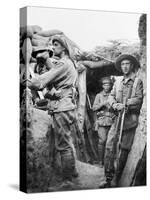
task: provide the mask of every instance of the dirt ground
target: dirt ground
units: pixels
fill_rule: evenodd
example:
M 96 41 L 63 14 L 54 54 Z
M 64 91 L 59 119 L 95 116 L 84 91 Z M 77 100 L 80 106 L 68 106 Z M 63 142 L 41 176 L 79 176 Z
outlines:
M 98 166 L 85 163 L 78 161 L 77 161 L 76 165 L 79 175 L 77 178 L 73 179 L 72 183 L 66 184 L 63 182 L 57 182 L 54 186 L 50 187 L 49 187 L 48 191 L 62 191 L 77 190 L 94 189 L 99 189 L 99 185 L 105 180 L 104 175 L 104 169 L 99 167 Z

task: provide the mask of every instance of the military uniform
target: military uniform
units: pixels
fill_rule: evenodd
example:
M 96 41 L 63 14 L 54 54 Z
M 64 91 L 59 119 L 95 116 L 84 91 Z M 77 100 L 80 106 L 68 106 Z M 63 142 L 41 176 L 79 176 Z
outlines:
M 70 179 L 73 174 L 75 170 L 75 159 L 73 151 L 73 144 L 71 135 L 76 121 L 75 116 L 75 110 L 76 106 L 74 102 L 74 92 L 75 88 L 74 88 L 77 78 L 77 73 L 73 63 L 69 58 L 68 56 L 64 56 L 64 57 L 57 61 L 53 67 L 47 72 L 41 75 L 37 78 L 33 78 L 29 86 L 38 90 L 42 89 L 49 85 L 53 85 L 56 90 L 60 90 L 61 92 L 60 98 L 57 98 L 50 101 L 51 103 L 49 109 L 51 116 L 52 114 L 53 122 L 53 133 L 56 152 L 57 150 L 60 154 L 64 180 L 65 179 Z
M 110 90 L 109 92 L 105 92 L 103 89 L 103 91 L 97 94 L 93 105 L 93 111 L 96 111 L 97 117 L 97 119 L 95 125 L 95 129 L 98 133 L 98 147 L 99 163 L 101 167 L 104 163 L 104 161 L 105 145 L 107 140 L 107 136 L 110 128 L 113 122 L 113 119 L 114 115 L 111 108 L 110 109 L 110 105 L 107 103 L 105 102 L 108 102 L 108 97 L 110 93 Z M 112 86 L 112 82 L 110 78 L 108 76 L 106 79 L 106 77 L 102 79 L 102 84 L 111 84 Z
M 142 104 L 143 98 L 143 85 L 142 80 L 138 77 L 137 77 L 135 72 L 131 72 L 127 79 L 124 77 L 119 78 L 115 83 L 109 97 L 109 102 L 112 108 L 117 111 L 118 102 L 119 103 L 123 103 L 123 105 L 126 101 L 127 108 L 128 108 L 125 115 L 122 135 L 120 147 L 119 159 L 118 160 L 116 171 L 115 172 L 114 164 L 115 155 L 117 142 L 118 142 L 119 132 L 117 129 L 116 131 L 117 121 L 120 128 L 120 121 L 118 121 L 117 117 L 112 125 L 108 135 L 107 144 L 106 142 L 105 161 L 104 165 L 105 167 L 105 173 L 107 181 L 107 183 L 111 181 L 115 173 L 116 183 L 118 183 L 127 160 L 128 155 L 131 149 L 133 142 L 136 129 L 138 125 L 138 118 Z M 129 55 L 123 55 L 125 56 L 121 58 L 123 59 L 127 59 L 131 60 Z M 120 58 L 119 57 L 119 62 L 121 62 Z M 132 59 L 133 59 L 134 62 L 134 56 Z

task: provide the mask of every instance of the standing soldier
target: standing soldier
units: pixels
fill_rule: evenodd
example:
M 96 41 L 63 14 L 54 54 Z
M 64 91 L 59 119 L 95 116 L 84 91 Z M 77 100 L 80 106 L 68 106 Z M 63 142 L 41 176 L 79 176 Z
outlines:
M 95 130 L 98 131 L 98 148 L 99 162 L 99 166 L 102 167 L 103 167 L 104 163 L 105 143 L 106 145 L 107 137 L 108 133 L 111 126 L 113 122 L 113 118 L 114 114 L 110 111 L 112 110 L 108 102 L 108 97 L 112 88 L 112 81 L 110 77 L 105 77 L 101 79 L 102 87 L 103 88 L 102 92 L 98 93 L 96 96 L 93 106 L 93 111 L 96 111 L 97 117 L 97 119 L 95 125 Z
M 136 129 L 138 125 L 138 119 L 143 99 L 143 85 L 142 80 L 138 77 L 136 72 L 140 66 L 136 58 L 131 55 L 123 54 L 116 61 L 115 65 L 117 70 L 121 71 L 124 75 L 118 79 L 115 83 L 112 90 L 109 98 L 109 102 L 111 106 L 118 114 L 109 132 L 107 141 L 106 145 L 105 158 L 104 168 L 105 168 L 106 183 L 100 185 L 100 188 L 109 187 L 114 187 L 118 186 L 118 185 L 130 151 L 132 146 Z M 115 171 L 114 165 L 114 161 L 116 149 L 116 145 L 119 147 L 119 151 L 116 156 L 117 158 L 116 169 Z M 118 144 L 118 138 L 120 139 Z M 123 113 L 125 113 L 124 118 Z M 122 130 L 120 129 L 122 125 Z
M 75 86 L 77 78 L 77 73 L 74 65 L 70 57 L 71 57 L 70 53 L 70 49 L 67 44 L 66 38 L 62 35 L 55 35 L 52 39 L 53 50 L 54 56 L 60 57 L 56 63 L 52 63 L 49 57 L 48 52 L 41 52 L 41 55 L 37 54 L 43 60 L 45 64 L 50 70 L 36 78 L 32 78 L 30 82 L 28 83 L 29 87 L 35 89 L 39 90 L 51 85 L 57 90 L 61 91 L 60 98 L 52 101 L 50 108 L 50 112 L 53 118 L 53 124 L 54 142 L 56 151 L 60 153 L 62 169 L 63 179 L 66 184 L 71 183 L 73 177 L 77 177 L 75 162 L 74 148 L 73 146 L 71 134 L 73 134 L 72 131 L 75 130 L 73 127 L 76 121 L 75 118 L 75 110 L 76 106 L 74 100 Z

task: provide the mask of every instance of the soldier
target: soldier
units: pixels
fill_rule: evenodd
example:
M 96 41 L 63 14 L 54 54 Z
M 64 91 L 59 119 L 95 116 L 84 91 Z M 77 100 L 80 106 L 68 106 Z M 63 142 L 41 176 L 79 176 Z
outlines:
M 108 102 L 108 97 L 112 88 L 112 85 L 113 83 L 110 77 L 105 77 L 101 79 L 101 81 L 103 90 L 99 93 L 96 96 L 93 106 L 93 111 L 96 111 L 97 117 L 97 119 L 95 125 L 95 130 L 98 131 L 98 148 L 99 162 L 99 166 L 103 168 L 104 160 L 105 146 L 107 139 L 108 132 L 113 122 L 113 119 L 114 115 L 110 106 Z
M 38 90 L 44 88 L 48 85 L 53 85 L 56 90 L 60 90 L 61 94 L 59 99 L 55 99 L 53 100 L 50 108 L 50 112 L 53 119 L 53 128 L 55 147 L 56 151 L 60 153 L 62 169 L 63 177 L 64 182 L 67 184 L 73 180 L 71 179 L 78 176 L 75 165 L 75 161 L 74 148 L 72 141 L 71 135 L 73 130 L 75 130 L 73 127 L 76 121 L 75 118 L 75 110 L 76 106 L 74 100 L 75 86 L 77 78 L 77 73 L 74 65 L 70 57 L 71 57 L 70 53 L 70 49 L 67 44 L 66 39 L 63 35 L 56 35 L 52 37 L 52 42 L 53 48 L 52 46 L 54 56 L 60 57 L 58 61 L 54 63 L 50 61 L 48 52 L 41 52 L 40 58 L 44 61 L 45 64 L 50 70 L 36 78 L 32 78 L 28 84 L 30 88 L 33 88 Z
M 143 84 L 141 79 L 137 75 L 137 71 L 140 65 L 136 58 L 131 55 L 123 54 L 116 61 L 115 65 L 116 69 L 123 73 L 123 76 L 117 80 L 114 85 L 109 98 L 109 102 L 112 108 L 118 113 L 118 117 L 117 117 L 112 125 L 108 135 L 106 146 L 105 157 L 105 161 L 104 166 L 105 170 L 106 182 L 101 184 L 99 188 L 110 187 L 114 187 L 118 186 L 118 185 L 130 151 L 132 146 L 135 133 L 136 129 L 138 125 L 138 118 L 142 104 L 143 98 Z M 114 167 L 114 162 L 117 142 L 119 137 L 119 133 L 118 128 L 121 124 L 121 115 L 125 108 L 125 116 L 123 124 L 123 129 L 122 134 L 121 141 L 119 145 L 119 152 L 116 156 L 118 157 L 117 161 L 116 170 Z

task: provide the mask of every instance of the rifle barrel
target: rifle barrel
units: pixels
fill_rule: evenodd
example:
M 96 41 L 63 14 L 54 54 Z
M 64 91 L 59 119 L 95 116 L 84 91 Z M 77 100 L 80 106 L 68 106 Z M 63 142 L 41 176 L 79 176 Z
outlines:
M 122 136 L 123 128 L 125 115 L 125 108 L 122 114 L 121 121 L 121 122 L 119 135 L 119 139 L 118 144 L 120 145 L 121 140 Z

